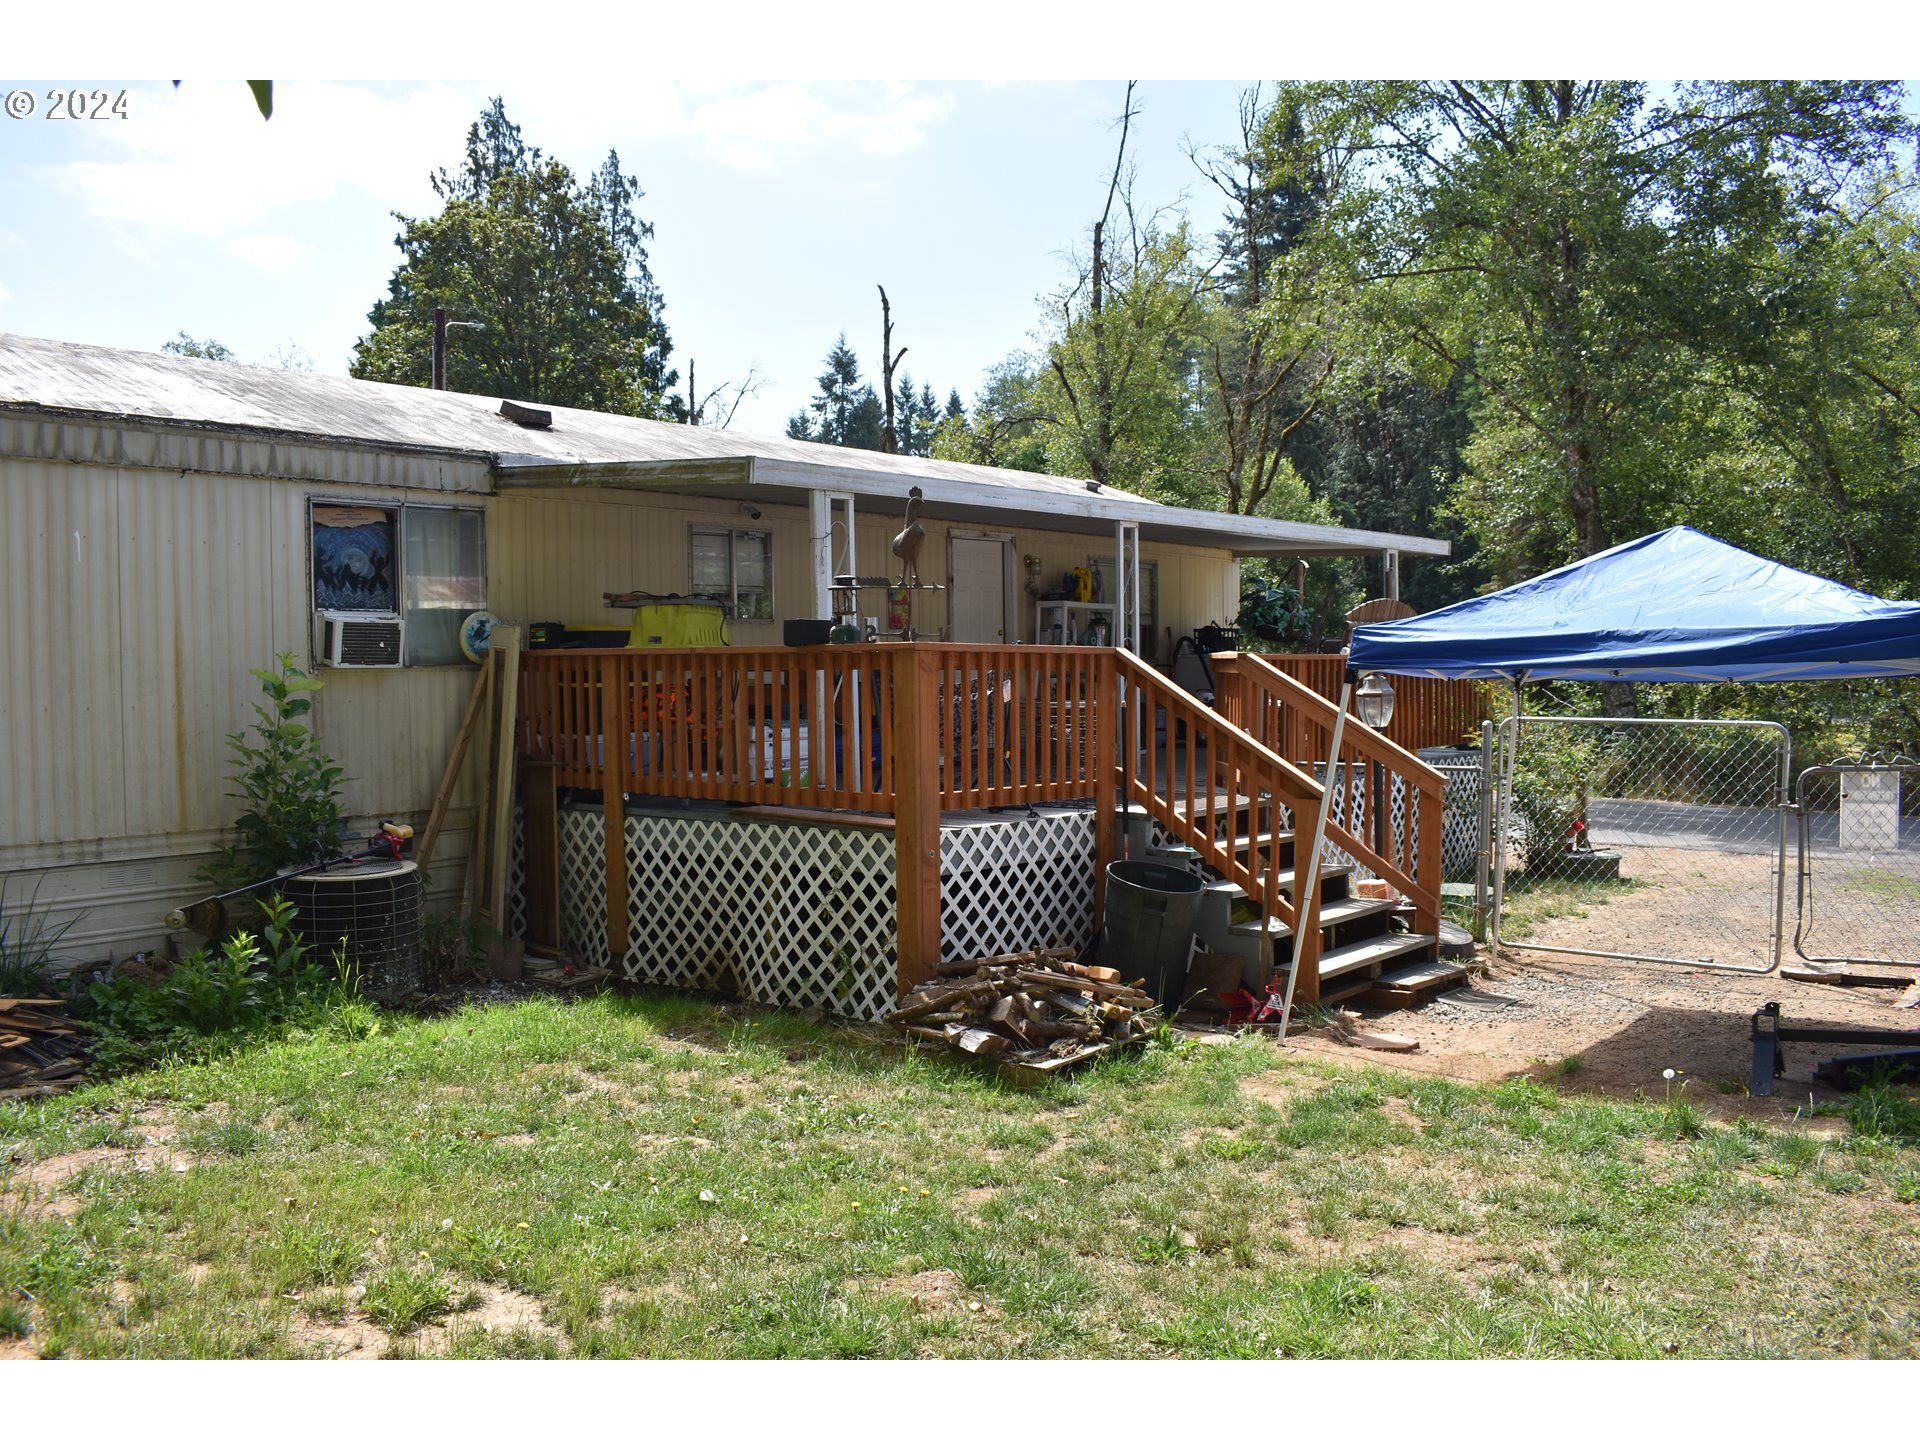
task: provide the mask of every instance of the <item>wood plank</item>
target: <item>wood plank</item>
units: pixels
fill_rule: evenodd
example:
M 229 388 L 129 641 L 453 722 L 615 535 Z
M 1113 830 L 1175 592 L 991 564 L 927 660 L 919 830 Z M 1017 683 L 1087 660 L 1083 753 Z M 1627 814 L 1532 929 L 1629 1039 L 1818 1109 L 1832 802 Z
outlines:
M 1799 966 L 1783 966 L 1780 972 L 1782 978 L 1796 981 L 1834 986 L 1903 989 L 1913 982 L 1910 974 L 1857 972 L 1810 962 Z
M 1464 966 L 1442 960 L 1424 960 L 1398 966 L 1384 971 L 1377 979 L 1379 986 L 1410 990 L 1419 990 L 1466 980 L 1467 972 Z
M 495 626 L 490 641 L 490 653 L 497 650 L 500 664 L 495 701 L 497 720 L 493 814 L 484 820 L 492 826 L 488 857 L 490 866 L 484 914 L 495 930 L 504 932 L 507 919 L 509 872 L 517 750 L 516 738 L 520 684 L 521 630 L 516 624 Z
M 938 672 L 935 655 L 927 646 L 905 645 L 898 654 L 893 735 L 899 768 L 895 826 L 898 988 L 902 994 L 930 976 L 940 957 L 941 923 L 939 733 L 931 722 L 937 713 Z
M 524 890 L 526 941 L 533 946 L 557 946 L 560 938 L 560 895 L 558 861 L 558 813 L 555 763 L 550 760 L 523 761 L 520 767 L 520 790 L 524 827 Z
M 420 870 L 428 870 L 451 799 L 466 758 L 477 724 L 491 690 L 491 665 L 481 665 L 478 669 L 470 697 L 430 809 L 429 817 L 415 850 L 415 860 Z
M 776 805 L 748 805 L 735 810 L 736 815 L 798 821 L 806 823 L 838 825 L 847 827 L 890 831 L 896 829 L 896 819 L 893 815 L 879 813 L 845 812 L 800 806 Z M 858 797 L 866 801 L 872 797 Z

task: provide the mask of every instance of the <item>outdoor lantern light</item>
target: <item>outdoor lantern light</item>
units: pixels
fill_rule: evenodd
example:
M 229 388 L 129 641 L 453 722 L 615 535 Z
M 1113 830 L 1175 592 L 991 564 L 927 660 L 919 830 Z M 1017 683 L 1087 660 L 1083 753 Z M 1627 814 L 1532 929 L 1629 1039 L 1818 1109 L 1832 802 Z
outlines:
M 1394 711 L 1395 693 L 1381 674 L 1370 672 L 1363 677 L 1361 685 L 1355 695 L 1356 711 L 1361 721 L 1371 729 L 1381 730 L 1390 722 Z

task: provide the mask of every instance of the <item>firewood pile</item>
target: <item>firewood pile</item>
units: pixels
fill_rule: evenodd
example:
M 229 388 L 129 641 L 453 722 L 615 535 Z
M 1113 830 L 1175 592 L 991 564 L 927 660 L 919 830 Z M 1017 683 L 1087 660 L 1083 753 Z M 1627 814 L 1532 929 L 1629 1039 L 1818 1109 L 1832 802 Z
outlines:
M 968 1055 L 997 1062 L 1004 1076 L 1031 1083 L 1058 1071 L 1144 1039 L 1155 1000 L 1139 985 L 1125 983 L 1116 969 L 1073 963 L 1073 949 L 1054 949 L 950 963 L 937 967 L 934 978 L 913 988 L 888 1020 L 910 1036 L 946 1044 Z
M 0 1100 L 36 1097 L 59 1093 L 85 1083 L 84 1069 L 91 1050 L 61 1008 L 62 1002 L 55 999 L 0 998 Z

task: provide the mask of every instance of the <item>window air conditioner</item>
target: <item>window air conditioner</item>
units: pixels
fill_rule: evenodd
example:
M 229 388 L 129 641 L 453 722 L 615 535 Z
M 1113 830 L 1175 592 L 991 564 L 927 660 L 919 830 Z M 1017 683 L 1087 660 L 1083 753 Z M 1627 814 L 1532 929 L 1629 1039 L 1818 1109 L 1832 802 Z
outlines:
M 320 664 L 336 668 L 393 668 L 402 665 L 402 621 L 398 615 L 362 612 L 322 612 L 317 612 Z

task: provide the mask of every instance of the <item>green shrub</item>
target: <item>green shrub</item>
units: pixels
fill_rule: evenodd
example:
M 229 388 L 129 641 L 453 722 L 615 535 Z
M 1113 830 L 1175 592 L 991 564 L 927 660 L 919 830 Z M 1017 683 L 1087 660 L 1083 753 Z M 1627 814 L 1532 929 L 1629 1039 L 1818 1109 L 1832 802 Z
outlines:
M 182 959 L 156 981 L 129 975 L 93 983 L 75 1006 L 94 1029 L 95 1071 L 109 1075 L 161 1060 L 216 1053 L 254 1037 L 274 1032 L 293 1021 L 320 1021 L 332 1010 L 353 1001 L 353 986 L 311 961 L 309 948 L 293 929 L 295 907 L 276 895 L 263 903 L 264 922 L 258 938 L 245 931 Z
M 1516 755 L 1512 780 L 1512 817 L 1518 830 L 1524 866 L 1533 871 L 1550 870 L 1557 856 L 1561 854 L 1576 822 L 1585 822 L 1589 783 L 1595 767 L 1595 737 L 1577 732 L 1580 727 L 1557 725 L 1527 726 Z
M 268 700 L 253 706 L 256 721 L 250 732 L 235 732 L 226 738 L 234 762 L 232 795 L 247 804 L 236 822 L 240 844 L 223 850 L 222 859 L 206 871 L 216 883 L 244 883 L 269 876 L 285 867 L 320 862 L 336 855 L 344 848 L 346 817 L 337 795 L 344 771 L 323 752 L 307 721 L 313 696 L 324 684 L 296 667 L 292 653 L 281 653 L 277 670 L 252 670 Z

